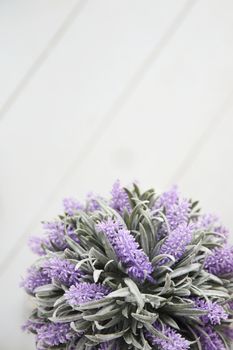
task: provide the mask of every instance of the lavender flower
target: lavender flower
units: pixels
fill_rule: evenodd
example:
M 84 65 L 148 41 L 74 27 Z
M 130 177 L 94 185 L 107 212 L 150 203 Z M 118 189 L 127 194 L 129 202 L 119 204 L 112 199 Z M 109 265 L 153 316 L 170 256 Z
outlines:
M 190 344 L 188 340 L 187 340 L 183 337 L 177 331 L 166 325 L 165 324 L 163 330 L 162 327 L 156 322 L 154 325 L 155 328 L 163 333 L 168 339 L 161 338 L 151 334 L 148 332 L 145 333 L 145 335 L 148 340 L 152 346 L 156 346 L 159 348 L 157 349 L 166 350 L 186 350 L 190 348 L 189 344 Z
M 98 200 L 103 200 L 103 198 L 99 196 L 94 195 L 92 192 L 90 192 L 87 194 L 87 198 L 86 211 L 89 212 L 93 212 L 100 209 L 100 204 L 99 206 Z
M 40 269 L 39 270 L 34 267 L 31 267 L 28 271 L 26 278 L 22 281 L 21 286 L 25 288 L 25 289 L 28 293 L 33 294 L 36 288 L 51 283 L 51 279 L 47 272 Z
M 43 237 L 44 238 L 40 237 L 33 236 L 29 238 L 28 244 L 31 250 L 36 254 L 40 256 L 42 256 L 46 254 L 45 250 L 42 245 L 49 246 L 49 240 Z
M 131 207 L 128 196 L 125 190 L 121 187 L 120 182 L 118 179 L 114 184 L 111 192 L 112 196 L 110 203 L 110 205 L 113 209 L 117 210 L 120 214 L 123 214 L 124 210 L 131 211 Z
M 194 303 L 195 301 L 195 306 L 199 309 L 208 311 L 208 313 L 207 314 L 200 317 L 203 322 L 203 323 L 207 324 L 209 323 L 213 325 L 221 324 L 222 321 L 227 319 L 228 315 L 223 308 L 223 307 L 215 302 L 209 301 L 204 300 L 204 299 L 197 298 L 193 298 Z
M 192 240 L 192 235 L 193 231 L 192 226 L 184 224 L 180 224 L 176 229 L 172 231 L 165 241 L 161 247 L 160 252 L 160 254 L 168 254 L 174 256 L 175 260 L 178 262 L 183 255 L 188 244 L 190 244 Z M 169 261 L 168 259 L 164 259 L 161 263 L 163 263 Z
M 37 319 L 33 321 L 29 319 L 22 327 L 22 330 L 25 331 L 31 331 L 35 333 L 37 333 L 40 328 L 45 324 L 45 321 L 41 319 Z
M 198 222 L 197 223 L 199 228 L 203 228 L 209 230 L 211 230 L 213 227 L 218 221 L 218 217 L 216 215 L 212 214 L 203 214 L 198 218 Z
M 202 350 L 226 350 L 226 349 L 223 342 L 220 337 L 213 328 L 214 327 L 209 326 L 205 326 L 203 330 L 207 335 L 206 335 L 202 333 L 196 334 L 200 337 L 200 341 L 202 348 Z
M 75 214 L 75 213 L 81 210 L 83 210 L 83 205 L 74 198 L 72 198 L 74 197 L 64 198 L 63 203 L 64 211 L 70 216 L 76 215 Z
M 172 231 L 176 229 L 178 226 L 188 224 L 189 217 L 190 211 L 190 204 L 188 200 L 179 198 L 179 194 L 176 186 L 173 186 L 169 191 L 162 193 L 155 203 L 152 210 L 156 212 L 159 208 L 160 210 L 164 209 L 167 221 L 168 222 L 162 224 L 158 232 L 159 239 L 166 236 L 170 230 Z M 167 224 L 170 226 L 168 231 Z
M 59 221 L 55 221 L 53 222 L 47 222 L 43 224 L 43 228 L 45 229 L 49 239 L 52 244 L 60 250 L 64 250 L 67 246 L 67 244 L 65 238 L 65 226 L 63 222 Z
M 200 216 L 195 224 L 197 230 L 198 229 L 203 229 L 209 231 L 211 231 L 222 234 L 224 236 L 225 240 L 228 238 L 229 232 L 220 222 L 218 217 L 216 215 L 212 214 L 205 214 Z
M 43 224 L 43 227 L 46 231 L 46 233 L 48 237 L 51 249 L 54 245 L 57 249 L 62 251 L 68 247 L 66 240 L 66 234 L 70 237 L 77 242 L 78 242 L 78 240 L 77 236 L 74 231 L 74 230 L 71 226 L 67 226 L 66 228 L 65 224 L 61 221 L 55 221 L 51 222 L 47 222 Z
M 59 281 L 63 284 L 67 286 L 70 286 L 78 282 L 81 276 L 81 273 L 77 270 L 75 270 L 75 265 L 69 261 L 59 258 L 55 257 L 47 260 L 43 263 L 43 271 L 48 274 L 49 277 Z
M 101 284 L 83 282 L 78 284 L 71 286 L 69 290 L 65 293 L 65 298 L 68 300 L 69 304 L 73 306 L 82 304 L 87 302 L 101 299 L 105 296 L 109 294 L 110 290 L 109 288 Z
M 189 200 L 183 199 L 185 200 L 180 201 L 180 203 L 169 206 L 166 207 L 166 214 L 167 220 L 169 224 L 171 230 L 172 230 L 176 229 L 179 225 L 186 224 L 188 223 L 188 219 L 190 210 L 190 205 L 188 201 Z
M 207 257 L 205 261 L 204 268 L 209 272 L 215 275 L 219 275 L 232 274 L 233 272 L 233 247 L 226 247 L 222 248 L 217 248 L 212 251 Z
M 53 346 L 57 346 L 63 344 L 65 344 L 74 337 L 74 334 L 71 328 L 69 323 L 45 323 L 43 326 L 37 329 L 37 342 L 42 345 L 48 347 Z
M 108 219 L 107 221 L 99 223 L 96 228 L 101 231 L 106 235 L 116 254 L 119 259 L 123 264 L 125 266 L 130 277 L 139 281 L 142 282 L 148 277 L 150 276 L 153 271 L 153 268 L 146 254 L 139 248 L 139 244 L 136 242 L 134 238 L 127 229 L 123 228 L 119 222 Z
M 167 191 L 162 193 L 159 197 L 155 203 L 154 208 L 157 209 L 161 208 L 162 207 L 168 208 L 173 206 L 177 204 L 179 200 L 179 196 L 177 186 L 173 186 L 170 190 Z
M 233 328 L 228 326 L 224 327 L 223 328 L 223 334 L 231 341 L 233 341 Z

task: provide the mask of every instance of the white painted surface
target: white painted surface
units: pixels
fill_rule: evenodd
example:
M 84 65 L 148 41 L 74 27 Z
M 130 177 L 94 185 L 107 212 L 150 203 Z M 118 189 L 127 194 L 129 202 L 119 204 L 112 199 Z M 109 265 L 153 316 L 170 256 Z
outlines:
M 127 183 L 137 178 L 144 187 L 151 186 L 163 188 L 176 181 L 184 192 L 200 199 L 206 209 L 220 214 L 227 226 L 233 227 L 233 217 L 231 213 L 233 163 L 232 165 L 233 99 L 233 4 L 231 0 L 177 1 L 150 0 L 145 3 L 139 0 L 46 1 L 9 0 L 0 2 L 0 42 L 1 48 L 0 63 L 0 104 L 3 108 L 0 114 L 0 156 L 1 162 L 0 183 L 0 227 L 1 231 L 0 262 L 1 284 L 0 348 L 6 350 L 28 350 L 34 348 L 33 339 L 21 332 L 20 327 L 28 311 L 28 301 L 18 286 L 22 274 L 33 258 L 26 246 L 27 235 L 40 231 L 39 220 L 52 218 L 60 209 L 61 199 L 66 195 L 74 194 L 82 198 L 90 190 L 106 194 L 115 178 L 120 178 Z M 11 324 L 7 313 L 14 315 Z

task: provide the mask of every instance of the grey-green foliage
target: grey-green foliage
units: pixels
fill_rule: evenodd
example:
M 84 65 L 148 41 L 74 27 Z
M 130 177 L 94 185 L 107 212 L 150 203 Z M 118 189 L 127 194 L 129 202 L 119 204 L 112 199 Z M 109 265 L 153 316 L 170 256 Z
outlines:
M 47 256 L 37 262 L 38 267 L 43 260 L 57 255 L 74 263 L 76 267 L 84 272 L 83 281 L 95 283 L 99 282 L 111 288 L 112 292 L 101 300 L 93 301 L 73 307 L 69 305 L 63 294 L 68 288 L 54 279 L 51 284 L 36 288 L 34 299 L 37 308 L 33 313 L 32 318 L 38 317 L 48 319 L 53 322 L 70 322 L 73 330 L 82 336 L 74 348 L 79 350 L 88 349 L 102 342 L 118 339 L 121 349 L 131 349 L 148 350 L 152 348 L 144 336 L 145 330 L 157 336 L 166 338 L 162 332 L 152 326 L 157 320 L 161 325 L 165 324 L 181 332 L 189 341 L 191 349 L 202 349 L 197 334 L 202 325 L 200 318 L 206 311 L 198 310 L 190 297 L 199 297 L 215 301 L 225 306 L 230 315 L 231 311 L 226 306 L 231 297 L 233 282 L 231 278 L 220 278 L 209 273 L 203 269 L 203 262 L 210 249 L 222 246 L 223 242 L 221 235 L 201 230 L 197 230 L 181 259 L 177 263 L 172 255 L 160 254 L 160 249 L 166 238 L 159 238 L 159 228 L 163 225 L 167 225 L 166 214 L 163 210 L 157 211 L 155 216 L 151 209 L 157 197 L 152 189 L 140 194 L 139 188 L 135 185 L 132 191 L 126 189 L 132 208 L 130 214 L 126 209 L 122 216 L 116 211 L 103 202 L 99 202 L 101 209 L 92 213 L 81 211 L 72 217 L 66 215 L 59 217 L 67 226 L 72 224 L 79 239 L 79 244 L 66 235 L 68 247 L 64 252 L 58 252 L 47 249 Z M 154 267 L 153 276 L 154 282 L 149 281 L 139 284 L 127 276 L 125 268 L 118 259 L 112 247 L 103 233 L 96 231 L 96 224 L 109 217 L 122 221 L 131 232 L 149 258 Z M 224 327 L 231 322 L 230 318 L 216 328 L 228 348 L 230 343 L 224 332 Z M 190 203 L 192 210 L 190 214 L 190 220 L 198 216 L 197 203 Z M 59 350 L 67 347 L 60 346 Z M 110 343 L 109 349 L 113 348 Z

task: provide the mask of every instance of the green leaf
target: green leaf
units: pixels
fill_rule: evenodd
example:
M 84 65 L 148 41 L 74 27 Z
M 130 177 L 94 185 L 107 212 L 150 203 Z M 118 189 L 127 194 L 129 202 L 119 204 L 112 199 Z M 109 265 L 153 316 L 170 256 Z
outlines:
M 133 281 L 129 278 L 125 278 L 124 280 L 126 285 L 128 286 L 130 291 L 134 297 L 135 297 L 140 311 L 143 309 L 144 305 L 144 301 L 140 292 L 137 286 L 134 281 Z

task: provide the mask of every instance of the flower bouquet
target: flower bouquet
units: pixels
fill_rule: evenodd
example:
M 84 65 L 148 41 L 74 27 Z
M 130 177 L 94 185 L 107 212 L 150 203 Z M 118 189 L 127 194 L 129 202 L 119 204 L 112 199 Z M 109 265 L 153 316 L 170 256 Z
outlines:
M 51 349 L 82 350 L 124 350 L 128 349 L 147 350 L 153 349 L 164 350 L 217 350 L 230 349 L 233 333 L 231 326 L 233 311 L 232 293 L 233 289 L 233 248 L 227 245 L 228 232 L 213 215 L 203 215 L 200 211 L 198 203 L 181 197 L 176 187 L 158 195 L 153 189 L 142 192 L 136 184 L 124 189 L 118 180 L 114 185 L 109 199 L 89 194 L 84 205 L 71 198 L 64 200 L 64 214 L 58 216 L 56 221 L 43 223 L 45 236 L 30 238 L 30 246 L 40 257 L 28 271 L 22 283 L 27 293 L 31 295 L 34 301 L 35 308 L 23 328 L 35 335 L 36 349 L 41 350 Z

